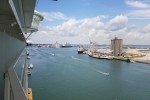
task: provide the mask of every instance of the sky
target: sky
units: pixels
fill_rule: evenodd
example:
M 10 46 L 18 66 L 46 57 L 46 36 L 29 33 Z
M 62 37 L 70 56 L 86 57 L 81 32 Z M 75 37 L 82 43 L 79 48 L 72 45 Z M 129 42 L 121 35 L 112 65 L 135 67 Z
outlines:
M 44 16 L 44 20 L 40 23 L 39 27 L 39 31 L 32 34 L 29 39 L 34 43 L 47 44 L 52 44 L 56 42 L 63 44 L 67 42 L 67 43 L 74 44 L 89 44 L 91 40 L 91 42 L 95 42 L 98 44 L 110 44 L 110 40 L 114 38 L 115 36 L 119 38 L 123 39 L 123 44 L 136 45 L 150 45 L 150 0 L 60 0 L 56 1 L 48 0 L 38 0 L 37 4 L 35 9 L 43 16 Z

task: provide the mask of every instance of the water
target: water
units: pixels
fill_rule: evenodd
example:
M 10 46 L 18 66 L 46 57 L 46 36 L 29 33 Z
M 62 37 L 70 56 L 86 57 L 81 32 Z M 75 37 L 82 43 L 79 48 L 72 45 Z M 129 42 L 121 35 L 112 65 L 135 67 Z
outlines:
M 77 54 L 76 48 L 60 48 L 56 49 L 50 48 L 29 48 L 31 56 L 31 61 L 34 67 L 32 74 L 29 78 L 29 86 L 32 87 L 34 100 L 150 100 L 150 65 L 146 64 L 138 63 L 128 63 L 123 61 L 113 60 L 106 60 L 91 58 L 87 55 Z

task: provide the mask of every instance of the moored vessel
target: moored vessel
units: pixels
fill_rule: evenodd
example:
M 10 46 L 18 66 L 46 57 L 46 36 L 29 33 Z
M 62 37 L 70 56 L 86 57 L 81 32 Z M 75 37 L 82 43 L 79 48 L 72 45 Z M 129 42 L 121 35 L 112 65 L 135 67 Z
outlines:
M 78 50 L 77 50 L 79 54 L 80 54 L 84 52 L 84 49 L 82 48 L 78 48 Z
M 68 43 L 64 44 L 62 44 L 61 47 L 64 48 L 72 47 L 72 45 Z

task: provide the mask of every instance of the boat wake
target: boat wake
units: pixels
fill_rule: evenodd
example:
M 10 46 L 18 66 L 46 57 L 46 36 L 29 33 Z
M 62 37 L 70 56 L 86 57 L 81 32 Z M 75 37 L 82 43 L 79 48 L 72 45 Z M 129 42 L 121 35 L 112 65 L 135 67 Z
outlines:
M 78 60 L 83 62 L 92 63 L 92 62 L 80 59 L 73 56 L 72 55 L 72 59 Z M 95 64 L 94 62 L 93 64 Z
M 93 70 L 97 72 L 106 76 L 109 76 L 109 73 L 98 70 L 94 68 Z M 73 56 L 72 55 L 72 59 L 79 60 L 80 61 L 87 62 L 89 62 L 78 58 L 76 58 Z M 89 63 L 91 63 L 90 61 Z
M 77 58 L 76 59 L 73 55 L 72 58 L 73 59 L 74 59 L 82 61 L 81 59 Z
M 100 71 L 95 69 L 95 71 L 99 73 L 104 75 L 109 76 L 109 73 Z

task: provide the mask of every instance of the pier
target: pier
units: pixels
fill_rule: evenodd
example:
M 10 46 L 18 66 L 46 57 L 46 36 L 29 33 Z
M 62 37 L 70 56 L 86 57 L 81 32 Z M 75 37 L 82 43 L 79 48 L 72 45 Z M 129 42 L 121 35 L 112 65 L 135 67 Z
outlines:
M 81 54 L 85 54 L 93 58 L 100 59 L 115 60 L 119 60 L 129 62 L 133 62 L 131 63 L 136 62 L 150 64 L 150 53 L 146 52 L 140 52 L 140 50 L 142 51 L 146 51 L 144 50 L 149 51 L 147 49 L 127 49 L 126 55 L 122 56 L 113 56 L 109 53 L 104 53 L 98 52 L 90 51 L 90 49 L 82 49 L 85 50 L 79 53 Z

